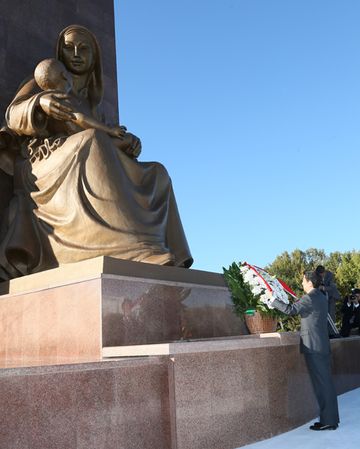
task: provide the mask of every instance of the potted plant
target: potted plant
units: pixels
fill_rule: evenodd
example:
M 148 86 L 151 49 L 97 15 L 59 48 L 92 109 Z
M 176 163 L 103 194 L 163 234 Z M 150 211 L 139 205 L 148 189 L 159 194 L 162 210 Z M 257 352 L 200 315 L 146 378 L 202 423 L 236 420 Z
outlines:
M 275 332 L 277 327 L 279 312 L 269 306 L 274 296 L 274 292 L 270 287 L 267 281 L 271 282 L 269 278 L 266 280 L 250 265 L 245 262 L 241 263 L 233 262 L 228 269 L 223 268 L 224 277 L 229 289 L 230 290 L 235 312 L 240 318 L 245 319 L 246 324 L 250 332 L 255 334 L 269 332 Z M 280 296 L 283 294 L 276 291 L 275 295 Z M 262 270 L 262 274 L 266 273 L 270 277 L 270 275 Z M 272 281 L 276 279 L 272 277 Z

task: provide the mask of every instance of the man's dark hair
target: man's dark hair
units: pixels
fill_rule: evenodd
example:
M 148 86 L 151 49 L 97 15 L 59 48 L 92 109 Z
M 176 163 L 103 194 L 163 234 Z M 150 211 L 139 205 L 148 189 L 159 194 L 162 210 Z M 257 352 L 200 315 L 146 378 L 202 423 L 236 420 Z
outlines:
M 312 282 L 314 288 L 319 288 L 322 283 L 322 279 L 320 273 L 316 270 L 314 271 L 305 271 L 304 274 L 306 280 Z
M 319 264 L 316 268 L 316 273 L 321 275 L 322 274 L 326 271 L 324 266 L 320 265 Z

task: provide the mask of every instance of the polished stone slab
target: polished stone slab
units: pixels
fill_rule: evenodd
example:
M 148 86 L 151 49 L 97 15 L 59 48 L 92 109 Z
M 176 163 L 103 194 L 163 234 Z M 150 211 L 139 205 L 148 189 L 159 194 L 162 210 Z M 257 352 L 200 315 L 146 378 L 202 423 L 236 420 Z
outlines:
M 104 347 L 102 351 L 103 358 L 130 357 L 161 355 L 173 355 L 187 353 L 195 353 L 211 351 L 215 352 L 227 350 L 244 349 L 252 349 L 260 347 L 299 344 L 299 334 L 295 332 L 280 333 L 276 332 L 274 333 L 268 333 L 252 335 L 245 335 L 240 337 L 233 337 L 206 339 L 175 342 L 169 343 L 141 345 Z
M 0 401 L 3 412 L 0 422 L 0 449 L 139 449 L 233 449 L 287 431 L 316 417 L 317 409 L 303 357 L 299 351 L 299 335 L 295 333 L 266 336 L 245 336 L 234 338 L 187 342 L 155 346 L 167 348 L 168 355 L 124 358 L 88 363 L 8 369 L 0 369 Z M 359 336 L 332 341 L 333 371 L 338 394 L 360 386 Z
M 22 366 L 40 358 L 46 362 L 47 357 L 52 364 L 55 359 L 60 361 L 64 358 L 97 360 L 101 359 L 101 286 L 98 280 L 89 280 L 91 281 L 70 285 L 65 285 L 60 288 L 38 290 L 22 295 L 5 295 L 0 297 L 0 366 Z
M 246 333 L 245 325 L 234 315 L 230 296 L 221 274 L 126 261 L 108 257 L 100 257 L 92 259 L 0 283 L 0 366 L 13 366 L 31 363 L 31 359 L 49 360 L 49 364 L 66 359 L 71 361 L 102 360 L 102 347 L 154 344 L 190 339 L 234 336 Z
M 0 434 L 0 449 L 170 449 L 170 434 L 167 368 L 166 360 L 159 358 L 134 360 L 70 365 L 65 366 L 11 369 L 0 370 L 0 399 L 1 405 Z
M 360 337 L 358 335 L 345 338 L 331 340 L 331 345 L 333 364 L 333 373 L 338 394 L 341 394 L 345 392 L 358 387 L 359 386 L 360 368 Z
M 228 289 L 224 286 L 220 286 L 202 283 L 202 272 L 197 272 L 196 279 L 192 279 L 190 283 L 185 280 L 170 281 L 171 268 L 163 267 L 157 267 L 162 268 L 164 280 L 144 279 L 126 279 L 118 277 L 102 277 L 102 293 L 103 347 L 112 346 L 159 343 L 190 339 L 222 337 L 243 334 L 247 332 L 243 323 L 234 315 L 232 303 Z M 183 273 L 187 276 L 195 273 Z
M 194 351 L 175 349 L 169 360 L 170 406 L 172 429 L 172 449 L 232 449 L 285 432 L 303 424 L 316 417 L 318 410 L 303 356 L 299 353 L 299 336 L 295 334 L 283 334 L 279 338 L 257 339 L 250 337 L 239 337 L 239 343 L 229 340 L 228 348 L 224 341 L 220 350 L 220 342 L 194 342 Z M 333 374 L 338 394 L 360 386 L 360 337 L 351 339 L 340 339 L 332 342 L 333 364 Z M 254 341 L 254 347 L 241 345 L 244 340 Z

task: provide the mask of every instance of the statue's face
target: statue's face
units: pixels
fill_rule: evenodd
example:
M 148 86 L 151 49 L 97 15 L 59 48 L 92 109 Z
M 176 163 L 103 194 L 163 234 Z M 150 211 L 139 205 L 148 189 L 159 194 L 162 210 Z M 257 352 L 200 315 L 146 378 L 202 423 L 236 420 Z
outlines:
M 71 31 L 64 36 L 64 41 L 62 47 L 62 61 L 67 69 L 74 74 L 81 75 L 87 73 L 92 68 L 94 60 L 94 52 L 92 43 L 88 37 L 83 33 L 76 31 Z

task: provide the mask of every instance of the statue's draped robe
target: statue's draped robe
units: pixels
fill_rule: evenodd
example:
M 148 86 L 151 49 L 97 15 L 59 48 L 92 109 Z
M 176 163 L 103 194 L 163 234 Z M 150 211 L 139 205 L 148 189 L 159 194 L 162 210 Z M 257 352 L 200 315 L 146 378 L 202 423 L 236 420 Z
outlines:
M 14 166 L 14 195 L 2 223 L 0 251 L 0 278 L 5 279 L 43 270 L 60 264 L 74 262 L 102 255 L 106 255 L 128 260 L 143 261 L 149 256 L 171 253 L 175 265 L 189 267 L 192 261 L 176 205 L 170 178 L 162 165 L 154 162 L 139 162 L 130 158 L 116 147 L 113 140 L 104 132 L 92 129 L 82 130 L 72 123 L 59 121 L 47 117 L 39 111 L 39 99 L 42 94 L 31 78 L 19 91 L 7 111 L 7 123 L 9 128 L 23 138 L 22 148 Z M 80 112 L 91 113 L 85 90 L 82 96 L 77 98 Z

